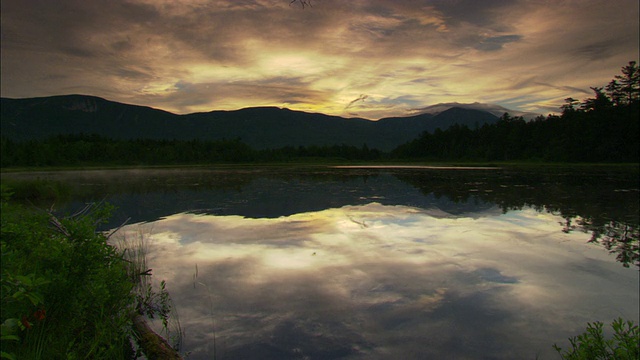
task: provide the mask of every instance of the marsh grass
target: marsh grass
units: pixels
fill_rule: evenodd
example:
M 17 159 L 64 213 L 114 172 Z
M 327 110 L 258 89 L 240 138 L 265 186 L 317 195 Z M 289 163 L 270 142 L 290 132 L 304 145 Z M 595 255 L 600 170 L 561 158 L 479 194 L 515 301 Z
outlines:
M 139 225 L 135 231 L 128 231 L 120 232 L 118 228 L 107 237 L 116 239 L 112 241 L 116 247 L 122 250 L 122 258 L 125 264 L 127 274 L 133 285 L 132 293 L 136 300 L 135 312 L 154 320 L 160 320 L 162 324 L 161 330 L 170 341 L 173 348 L 177 350 L 182 348 L 184 335 L 176 308 L 168 292 L 166 282 L 162 279 L 159 284 L 155 283 L 152 273 L 152 269 L 148 266 L 147 260 L 150 249 L 150 241 L 152 229 Z

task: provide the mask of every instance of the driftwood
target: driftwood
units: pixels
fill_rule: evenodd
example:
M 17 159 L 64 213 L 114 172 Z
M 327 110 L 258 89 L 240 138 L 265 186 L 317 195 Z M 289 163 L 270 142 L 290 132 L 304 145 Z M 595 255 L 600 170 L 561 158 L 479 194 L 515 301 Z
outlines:
M 152 330 L 144 318 L 140 315 L 135 315 L 133 318 L 133 329 L 139 340 L 139 345 L 146 356 L 150 360 L 183 360 L 177 351 L 171 347 L 169 343 L 161 336 Z

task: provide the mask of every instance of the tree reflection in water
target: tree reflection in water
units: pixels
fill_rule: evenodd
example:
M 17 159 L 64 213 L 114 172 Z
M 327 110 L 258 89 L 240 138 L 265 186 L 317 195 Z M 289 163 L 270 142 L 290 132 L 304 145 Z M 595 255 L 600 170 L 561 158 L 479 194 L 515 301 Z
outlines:
M 628 223 L 611 220 L 598 225 L 591 221 L 576 217 L 565 217 L 563 225 L 563 232 L 568 233 L 578 230 L 586 233 L 591 232 L 591 237 L 589 243 L 597 244 L 602 246 L 612 254 L 616 254 L 616 260 L 621 263 L 625 267 L 630 267 L 630 265 L 634 265 L 640 269 L 640 227 Z
M 640 232 L 639 228 L 628 224 L 614 221 L 610 221 L 602 226 L 588 229 L 592 232 L 592 236 L 589 242 L 599 244 L 605 247 L 611 253 L 616 255 L 616 259 L 624 265 L 622 266 L 629 267 L 631 263 L 640 269 Z
M 454 201 L 466 201 L 473 198 L 498 205 L 505 213 L 514 210 L 521 210 L 529 206 L 539 212 L 547 212 L 562 216 L 565 220 L 563 225 L 563 232 L 567 233 L 578 230 L 592 235 L 588 242 L 601 245 L 611 253 L 616 255 L 616 259 L 625 267 L 635 266 L 640 269 L 640 230 L 638 215 L 639 202 L 637 185 L 638 173 L 634 171 L 615 171 L 577 172 L 573 170 L 554 169 L 537 171 L 520 171 L 514 172 L 506 170 L 497 176 L 490 172 L 431 172 L 428 179 L 425 175 L 397 176 L 402 180 L 418 188 L 425 194 L 431 193 L 445 196 Z
M 272 218 L 345 206 L 378 202 L 384 205 L 403 205 L 421 208 L 436 208 L 457 216 L 477 216 L 495 206 L 505 213 L 528 208 L 561 216 L 565 221 L 560 224 L 565 232 L 580 231 L 592 234 L 591 242 L 599 244 L 615 255 L 618 261 L 626 267 L 633 265 L 640 268 L 639 234 L 640 207 L 638 183 L 638 169 L 629 167 L 549 167 L 477 169 L 449 168 L 378 168 L 328 168 L 322 167 L 300 168 L 263 168 L 163 169 L 48 173 L 47 178 L 61 179 L 70 186 L 75 204 L 69 204 L 69 209 L 76 209 L 84 203 L 105 199 L 123 210 L 115 213 L 111 223 L 105 225 L 107 229 L 119 226 L 126 218 L 132 218 L 132 222 L 152 221 L 169 215 L 186 211 L 219 215 L 239 215 L 252 218 Z

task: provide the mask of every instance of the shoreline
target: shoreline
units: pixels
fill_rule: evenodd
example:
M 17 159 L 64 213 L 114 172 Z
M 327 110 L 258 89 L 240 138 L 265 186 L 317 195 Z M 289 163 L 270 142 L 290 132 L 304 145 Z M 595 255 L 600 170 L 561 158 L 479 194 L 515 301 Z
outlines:
M 258 169 L 281 168 L 322 168 L 345 169 L 414 169 L 437 170 L 449 170 L 453 169 L 466 170 L 526 169 L 578 168 L 603 169 L 620 169 L 640 171 L 640 163 L 563 163 L 543 162 L 539 163 L 519 162 L 407 162 L 400 161 L 396 162 L 330 162 L 323 162 L 245 163 L 181 164 L 147 165 L 96 165 L 63 167 L 55 166 L 0 168 L 0 174 L 50 172 L 94 171 L 107 170 L 152 170 L 175 169 L 242 169 L 253 168 Z

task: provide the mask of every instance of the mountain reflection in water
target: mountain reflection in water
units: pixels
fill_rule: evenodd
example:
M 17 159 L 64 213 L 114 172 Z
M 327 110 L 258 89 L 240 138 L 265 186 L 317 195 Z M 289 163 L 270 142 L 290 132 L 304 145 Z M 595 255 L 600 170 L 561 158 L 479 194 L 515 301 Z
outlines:
M 18 173 L 2 174 L 3 178 L 46 178 L 65 182 L 75 190 L 74 202 L 61 206 L 62 211 L 75 211 L 87 202 L 106 200 L 120 208 L 105 228 L 115 228 L 129 218 L 130 222 L 152 221 L 175 213 L 186 212 L 221 215 L 239 215 L 252 218 L 271 218 L 350 205 L 360 205 L 375 202 L 387 205 L 404 205 L 441 212 L 445 216 L 479 217 L 532 207 L 537 210 L 563 216 L 565 231 L 581 230 L 593 234 L 591 241 L 604 244 L 624 266 L 639 265 L 639 198 L 637 169 L 599 168 L 593 171 L 583 168 L 538 168 L 534 170 L 525 170 L 477 168 L 401 167 L 367 167 L 357 166 L 338 168 L 269 168 L 164 169 Z

